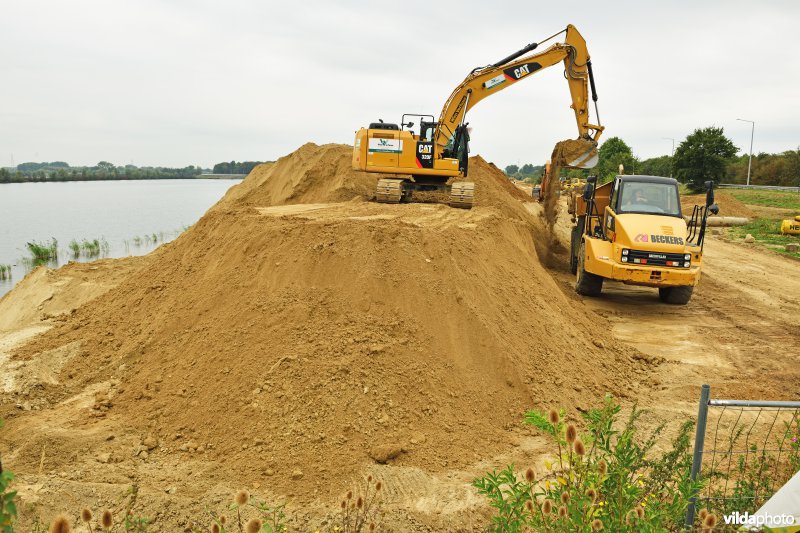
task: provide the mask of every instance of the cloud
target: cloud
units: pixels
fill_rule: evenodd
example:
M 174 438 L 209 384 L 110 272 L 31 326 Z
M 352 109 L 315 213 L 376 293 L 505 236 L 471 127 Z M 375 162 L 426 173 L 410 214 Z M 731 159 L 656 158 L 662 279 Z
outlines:
M 163 1 L 35 0 L 5 4 L 0 24 L 0 67 L 5 71 L 0 93 L 0 165 L 27 160 L 65 160 L 75 164 L 93 164 L 102 159 L 126 163 L 180 166 L 236 159 L 275 159 L 307 141 L 350 143 L 357 128 L 379 118 L 398 121 L 403 112 L 438 114 L 447 96 L 473 67 L 490 63 L 573 22 L 586 38 L 597 76 L 601 117 L 609 135 L 623 137 L 641 158 L 670 153 L 672 136 L 679 141 L 697 127 L 722 126 L 740 148 L 749 147 L 749 127 L 735 118 L 756 120 L 756 151 L 778 152 L 800 145 L 794 126 L 800 118 L 794 97 L 800 76 L 791 59 L 798 42 L 793 26 L 800 13 L 797 2 L 746 3 L 742 2 L 573 2 L 569 8 L 516 1 L 439 3 L 412 1 L 400 3 L 346 2 Z M 499 164 L 545 161 L 556 141 L 577 136 L 567 89 L 560 67 L 553 67 L 477 105 L 467 118 L 474 127 L 472 150 Z

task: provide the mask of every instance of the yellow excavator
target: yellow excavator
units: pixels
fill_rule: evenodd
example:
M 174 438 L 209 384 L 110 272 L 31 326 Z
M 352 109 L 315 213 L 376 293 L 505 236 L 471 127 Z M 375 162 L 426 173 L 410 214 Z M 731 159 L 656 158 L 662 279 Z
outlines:
M 386 203 L 410 202 L 414 191 L 428 191 L 449 192 L 449 204 L 454 207 L 471 208 L 474 198 L 474 183 L 464 180 L 468 175 L 469 132 L 466 114 L 478 102 L 530 77 L 538 71 L 563 62 L 579 134 L 579 151 L 573 150 L 562 165 L 575 168 L 593 168 L 597 162 L 597 142 L 604 128 L 600 124 L 597 108 L 597 97 L 591 62 L 584 39 L 574 26 L 570 26 L 540 42 L 530 44 L 496 63 L 474 69 L 452 93 L 442 108 L 438 121 L 431 115 L 403 114 L 400 126 L 380 120 L 356 132 L 352 164 L 355 170 L 394 175 L 379 180 L 376 189 L 376 201 Z M 564 32 L 564 43 L 558 42 L 538 54 L 527 55 L 539 46 Z M 588 106 L 590 86 L 598 124 L 591 124 Z M 412 129 L 414 116 L 420 119 L 418 136 Z
M 590 175 L 582 194 L 572 194 L 568 200 L 568 212 L 574 216 L 571 239 L 571 270 L 576 276 L 575 290 L 580 295 L 595 296 L 600 295 L 605 281 L 611 280 L 633 285 L 656 287 L 662 302 L 680 305 L 688 304 L 700 275 L 708 213 L 716 215 L 720 209 L 714 202 L 713 182 L 706 182 L 707 191 L 705 206 L 695 206 L 687 223 L 682 212 L 677 181 L 667 177 L 632 175 L 618 175 L 612 181 L 600 186 L 596 186 L 597 178 Z

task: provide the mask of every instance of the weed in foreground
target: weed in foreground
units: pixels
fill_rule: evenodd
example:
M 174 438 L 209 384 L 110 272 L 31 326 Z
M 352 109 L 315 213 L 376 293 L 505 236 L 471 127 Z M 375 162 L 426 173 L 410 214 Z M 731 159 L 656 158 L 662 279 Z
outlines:
M 620 406 L 610 396 L 605 398 L 604 407 L 583 413 L 585 431 L 582 435 L 575 425 L 563 422 L 563 413 L 531 411 L 525 414 L 525 421 L 551 437 L 555 445 L 555 460 L 546 463 L 547 471 L 539 480 L 532 468 L 519 476 L 512 465 L 474 480 L 473 484 L 495 510 L 491 527 L 492 531 L 576 531 L 585 532 L 601 530 L 623 532 L 644 531 L 664 531 L 680 529 L 690 497 L 698 491 L 701 485 L 690 481 L 691 460 L 690 438 L 693 422 L 686 422 L 680 428 L 668 451 L 659 454 L 653 450 L 664 429 L 663 423 L 644 436 L 637 427 L 643 412 L 634 406 L 626 421 L 619 420 Z

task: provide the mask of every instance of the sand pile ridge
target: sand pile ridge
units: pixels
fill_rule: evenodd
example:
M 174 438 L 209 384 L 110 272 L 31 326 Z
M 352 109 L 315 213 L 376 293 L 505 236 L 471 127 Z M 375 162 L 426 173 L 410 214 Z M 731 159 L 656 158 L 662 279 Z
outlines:
M 614 342 L 574 300 L 564 295 L 539 261 L 533 247 L 543 230 L 518 200 L 527 199 L 494 165 L 473 157 L 469 175 L 477 184 L 476 207 L 468 211 L 435 204 L 386 205 L 369 202 L 377 177 L 350 170 L 350 146 L 308 144 L 271 165 L 258 167 L 186 233 L 160 250 L 146 267 L 63 319 L 62 323 L 15 354 L 21 360 L 68 344 L 79 348 L 49 390 L 55 402 L 111 380 L 102 419 L 157 443 L 145 460 L 169 462 L 182 457 L 211 461 L 235 479 L 267 479 L 270 492 L 302 501 L 334 495 L 381 451 L 392 450 L 391 463 L 434 470 L 472 465 L 502 448 L 504 432 L 518 425 L 522 411 L 536 405 L 591 405 L 608 390 L 622 396 L 647 367 L 631 349 Z M 62 446 L 48 451 L 50 461 L 68 464 L 73 452 L 87 444 L 62 435 Z M 83 427 L 98 423 L 97 414 L 88 407 L 68 423 Z M 39 458 L 34 445 L 17 460 L 35 465 Z

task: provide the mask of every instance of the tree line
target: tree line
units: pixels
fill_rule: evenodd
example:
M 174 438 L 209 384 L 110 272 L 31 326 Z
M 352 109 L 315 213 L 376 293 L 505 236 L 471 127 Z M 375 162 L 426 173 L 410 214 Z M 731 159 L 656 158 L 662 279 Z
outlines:
M 619 173 L 619 164 L 623 165 L 625 174 L 671 176 L 699 191 L 705 181 L 741 184 L 746 184 L 749 154 L 736 155 L 740 151 L 730 139 L 725 136 L 723 128 L 708 127 L 697 129 L 689 135 L 676 147 L 674 156 L 665 155 L 642 160 L 635 156 L 631 147 L 619 137 L 612 137 L 605 140 L 599 148 L 599 164 L 592 170 L 562 169 L 562 177 L 585 177 L 589 175 L 597 175 L 600 182 L 607 182 Z M 789 150 L 776 154 L 761 153 L 753 155 L 750 182 L 757 185 L 800 186 L 800 147 L 796 150 Z M 520 176 L 518 165 L 509 165 L 506 169 L 506 174 L 517 179 L 527 179 L 537 183 L 541 181 L 541 172 L 532 176 Z
M 65 162 L 56 161 L 54 162 L 30 162 L 22 163 L 13 168 L 0 168 L 0 183 L 42 182 L 89 181 L 114 180 L 174 179 L 196 178 L 208 171 L 197 165 L 191 165 L 181 168 L 159 167 L 138 167 L 134 165 L 117 166 L 107 161 L 100 161 L 96 166 L 80 166 L 74 167 Z M 227 174 L 247 174 L 260 162 L 245 162 L 239 163 L 232 161 L 228 163 L 220 163 L 214 166 L 214 173 Z

